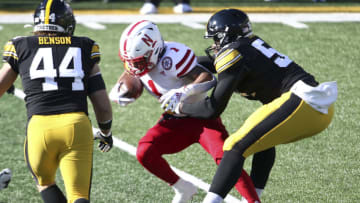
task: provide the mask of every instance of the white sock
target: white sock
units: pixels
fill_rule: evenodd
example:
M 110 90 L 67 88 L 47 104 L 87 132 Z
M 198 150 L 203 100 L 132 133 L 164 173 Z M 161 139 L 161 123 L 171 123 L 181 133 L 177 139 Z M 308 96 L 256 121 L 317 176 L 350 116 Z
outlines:
M 217 194 L 216 193 L 208 192 L 204 200 L 203 199 L 203 203 L 221 203 L 223 200 L 223 198 Z
M 184 181 L 180 178 L 179 179 L 176 183 L 171 186 L 172 187 L 176 190 L 180 187 L 182 186 Z
M 265 189 L 255 188 L 257 194 L 260 200 L 260 197 L 262 193 L 264 190 Z

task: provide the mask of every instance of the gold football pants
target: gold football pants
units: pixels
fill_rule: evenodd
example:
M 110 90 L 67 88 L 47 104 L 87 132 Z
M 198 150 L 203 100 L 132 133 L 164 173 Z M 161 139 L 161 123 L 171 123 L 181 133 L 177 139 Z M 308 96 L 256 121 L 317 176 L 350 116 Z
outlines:
M 332 105 L 329 109 L 328 115 L 321 113 L 315 110 L 300 98 L 290 92 L 286 92 L 280 97 L 268 104 L 264 105 L 256 110 L 245 122 L 237 132 L 228 137 L 224 144 L 223 150 L 228 151 L 232 149 L 241 149 L 244 157 L 248 157 L 248 156 L 280 144 L 290 143 L 304 138 L 312 136 L 324 130 L 331 122 L 334 112 L 334 106 Z
M 25 159 L 32 174 L 38 185 L 43 186 L 55 183 L 56 169 L 60 167 L 61 174 L 64 181 L 68 202 L 72 202 L 79 198 L 89 199 L 92 171 L 93 141 L 92 129 L 90 121 L 85 113 L 65 113 L 67 114 L 49 115 L 35 115 L 29 120 L 27 131 L 27 136 L 25 142 Z

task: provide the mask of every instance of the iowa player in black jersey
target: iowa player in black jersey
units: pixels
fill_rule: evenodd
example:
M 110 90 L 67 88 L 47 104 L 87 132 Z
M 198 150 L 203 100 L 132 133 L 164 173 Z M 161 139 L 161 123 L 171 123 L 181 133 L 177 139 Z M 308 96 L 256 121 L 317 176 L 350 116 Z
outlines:
M 234 185 L 240 174 L 245 158 L 257 152 L 272 153 L 271 150 L 275 145 L 290 143 L 316 134 L 324 130 L 331 122 L 334 112 L 334 103 L 337 97 L 337 87 L 336 82 L 326 82 L 319 84 L 312 75 L 307 72 L 287 56 L 277 51 L 259 37 L 253 34 L 247 14 L 239 10 L 233 9 L 225 9 L 214 14 L 208 21 L 205 38 L 212 38 L 215 43 L 209 50 L 213 50 L 215 54 L 214 61 L 215 68 L 218 74 L 218 83 L 210 97 L 197 103 L 179 103 L 176 95 L 171 98 L 169 104 L 175 112 L 180 112 L 195 117 L 208 119 L 218 117 L 225 109 L 233 93 L 239 93 L 247 99 L 260 101 L 263 105 L 254 112 L 236 132 L 226 139 L 223 149 L 224 156 L 213 179 L 209 192 L 203 202 L 221 202 Z
M 45 203 L 57 203 L 74 202 L 78 203 L 89 202 L 92 171 L 93 145 L 93 136 L 91 123 L 88 117 L 88 110 L 87 97 L 89 97 L 93 107 L 100 130 L 95 137 L 100 139 L 99 147 L 103 151 L 109 151 L 112 146 L 111 124 L 112 120 L 112 110 L 98 64 L 100 60 L 99 46 L 92 40 L 86 37 L 74 37 L 75 21 L 71 7 L 62 0 L 43 0 L 35 11 L 34 18 L 34 36 L 12 38 L 5 46 L 3 56 L 4 63 L 0 73 L 0 97 L 12 84 L 20 74 L 24 91 L 28 118 L 27 133 L 24 150 L 26 162 L 37 184 L 38 189 Z M 64 181 L 67 198 L 57 186 L 55 182 L 56 171 L 59 166 Z

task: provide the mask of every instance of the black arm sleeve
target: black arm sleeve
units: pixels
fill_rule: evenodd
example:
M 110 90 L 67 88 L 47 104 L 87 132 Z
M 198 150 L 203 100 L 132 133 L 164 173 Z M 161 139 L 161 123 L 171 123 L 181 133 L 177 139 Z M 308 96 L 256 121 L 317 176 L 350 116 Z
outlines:
M 100 90 L 106 89 L 105 83 L 103 79 L 101 74 L 100 73 L 90 77 L 88 81 L 88 95 L 90 95 L 94 92 Z
M 219 117 L 226 107 L 229 101 L 241 78 L 240 68 L 232 67 L 222 72 L 218 76 L 218 81 L 217 85 L 214 89 L 210 97 L 196 103 L 184 103 L 182 107 L 181 112 L 193 117 L 204 119 L 213 119 Z
M 210 72 L 215 74 L 216 72 L 216 71 L 215 67 L 213 63 L 214 61 L 210 58 L 207 56 L 198 56 L 197 58 L 198 64 L 202 65 L 203 66 L 209 70 Z

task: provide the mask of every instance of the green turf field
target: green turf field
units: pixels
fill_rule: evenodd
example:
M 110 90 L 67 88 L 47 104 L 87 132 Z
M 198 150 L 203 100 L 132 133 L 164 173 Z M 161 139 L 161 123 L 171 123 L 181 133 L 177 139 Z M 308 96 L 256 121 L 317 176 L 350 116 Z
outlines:
M 359 146 L 360 118 L 360 76 L 359 39 L 360 28 L 359 23 L 308 23 L 310 29 L 297 29 L 280 24 L 264 23 L 255 23 L 253 27 L 255 32 L 279 51 L 287 55 L 315 75 L 320 82 L 335 80 L 338 82 L 339 96 L 336 106 L 336 114 L 329 128 L 317 136 L 295 143 L 277 147 L 277 158 L 262 199 L 266 203 L 302 202 L 331 203 L 354 203 L 360 200 L 360 150 Z M 99 203 L 117 202 L 122 203 L 159 203 L 170 202 L 174 193 L 170 187 L 143 169 L 134 157 L 114 147 L 110 152 L 104 154 L 95 149 L 93 181 L 91 195 L 92 202 Z M 8 188 L 0 192 L 0 203 L 19 203 L 42 202 L 23 159 L 23 142 L 25 137 L 26 115 L 24 102 L 14 96 L 5 94 L 0 100 L 0 169 L 10 167 L 13 172 L 13 178 Z M 125 108 L 113 104 L 114 118 L 113 135 L 135 146 L 137 142 L 156 121 L 161 113 L 160 104 L 145 91 L 139 100 Z M 94 30 L 78 25 L 75 34 L 88 36 L 99 42 L 102 54 L 101 69 L 109 91 L 123 70 L 118 56 L 118 39 L 126 25 L 107 25 L 107 30 Z M 179 154 L 166 156 L 170 164 L 209 183 L 217 168 L 211 158 L 199 145 L 194 145 Z M 169 41 L 173 40 L 185 43 L 195 50 L 197 55 L 204 55 L 203 51 L 211 42 L 203 39 L 204 30 L 196 30 L 176 24 L 158 24 L 164 38 Z M 249 114 L 261 104 L 248 101 L 235 94 L 222 117 L 230 133 L 236 131 Z M 2 45 L 13 36 L 31 34 L 31 30 L 23 28 L 23 25 L 0 25 L 4 28 L 0 32 L 0 44 Z M 201 191 L 192 202 L 201 202 L 206 192 Z M 245 168 L 250 171 L 251 156 L 246 162 Z M 20 79 L 14 84 L 21 89 Z M 63 188 L 60 176 L 58 176 L 58 184 Z M 230 195 L 241 197 L 233 190 Z M 91 118 L 95 121 L 93 112 L 89 111 Z

